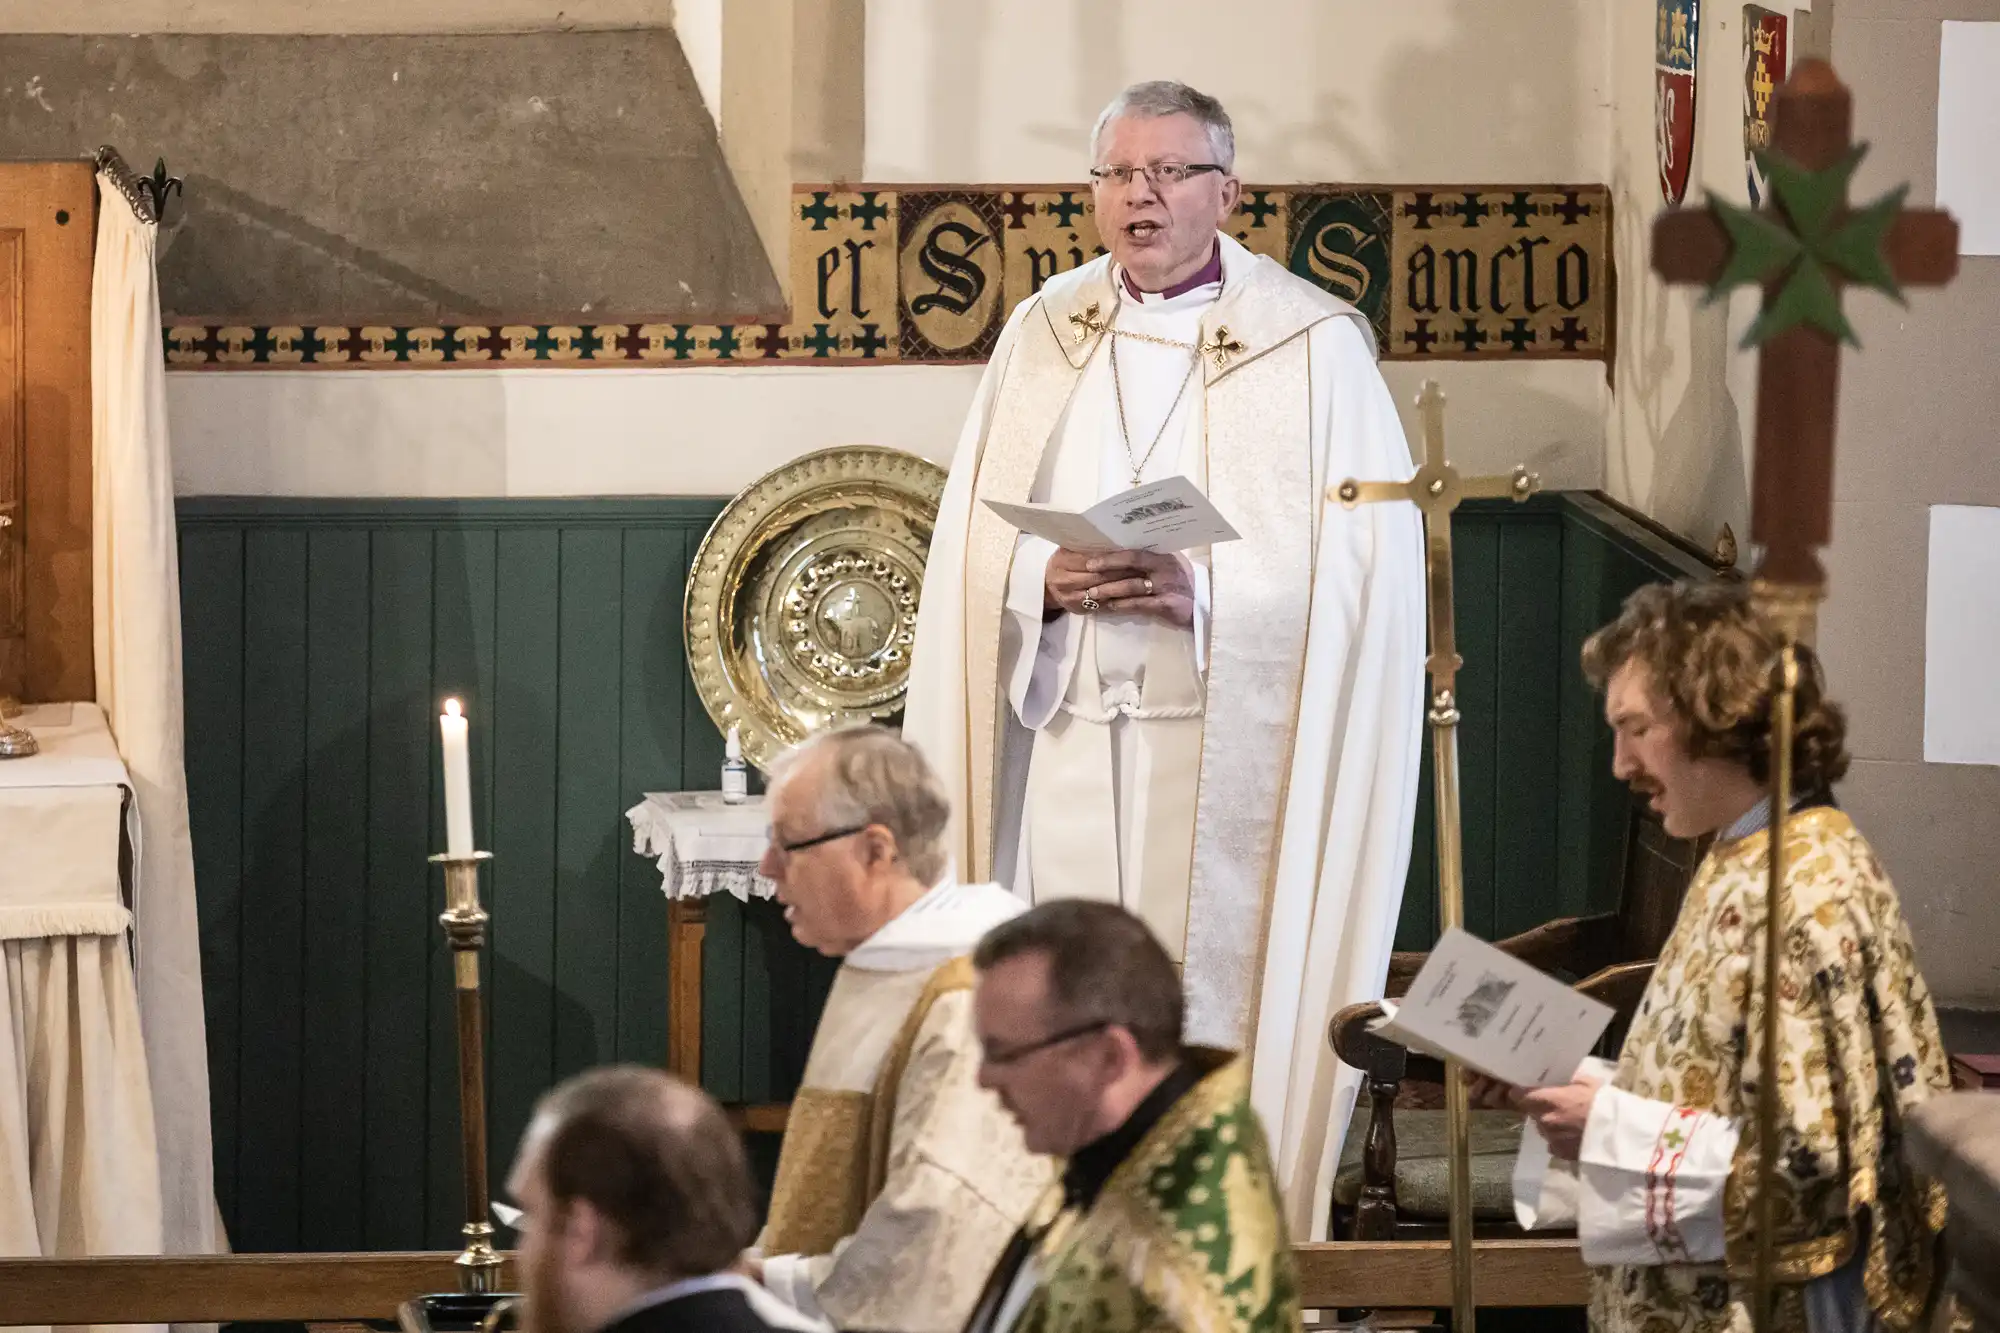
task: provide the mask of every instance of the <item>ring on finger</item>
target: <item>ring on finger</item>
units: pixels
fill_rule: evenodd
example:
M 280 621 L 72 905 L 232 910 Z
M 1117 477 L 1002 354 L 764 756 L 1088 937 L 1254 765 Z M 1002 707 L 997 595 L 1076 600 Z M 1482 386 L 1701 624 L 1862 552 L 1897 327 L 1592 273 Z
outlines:
M 1151 597 L 1155 595 L 1156 591 L 1154 580 L 1148 577 L 1144 579 L 1145 592 L 1146 596 Z

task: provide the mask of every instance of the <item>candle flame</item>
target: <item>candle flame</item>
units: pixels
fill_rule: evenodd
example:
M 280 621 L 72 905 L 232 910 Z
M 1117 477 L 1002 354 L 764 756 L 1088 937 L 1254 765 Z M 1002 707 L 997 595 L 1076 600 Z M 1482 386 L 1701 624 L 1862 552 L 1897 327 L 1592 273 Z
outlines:
M 462 716 L 461 704 L 457 698 L 448 698 L 444 704 L 446 715 L 454 718 Z

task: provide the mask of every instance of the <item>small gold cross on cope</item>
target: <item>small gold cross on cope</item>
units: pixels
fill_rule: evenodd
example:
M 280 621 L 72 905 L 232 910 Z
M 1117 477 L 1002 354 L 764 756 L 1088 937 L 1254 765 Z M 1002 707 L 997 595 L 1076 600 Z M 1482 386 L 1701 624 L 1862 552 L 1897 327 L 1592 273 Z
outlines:
M 1200 352 L 1212 358 L 1218 370 L 1225 368 L 1230 356 L 1242 353 L 1245 349 L 1244 344 L 1231 337 L 1227 326 L 1218 326 L 1212 336 L 1200 345 Z
M 1106 321 L 1100 317 L 1100 305 L 1093 301 L 1083 311 L 1071 313 L 1068 317 L 1069 322 L 1074 326 L 1073 339 L 1080 344 L 1102 332 L 1106 326 Z
M 1424 461 L 1408 481 L 1399 483 L 1344 480 L 1327 494 L 1348 509 L 1367 503 L 1408 500 L 1421 510 L 1425 529 L 1429 644 L 1430 708 L 1437 875 L 1440 929 L 1462 928 L 1464 912 L 1463 866 L 1456 730 L 1460 717 L 1455 701 L 1455 675 L 1462 662 L 1455 648 L 1451 516 L 1462 499 L 1508 497 L 1520 503 L 1540 488 L 1537 475 L 1518 465 L 1508 477 L 1462 478 L 1446 457 L 1443 427 L 1444 394 L 1434 381 L 1425 381 L 1417 400 L 1424 430 Z M 1474 1327 L 1472 1214 L 1468 1089 L 1456 1061 L 1446 1061 L 1446 1095 L 1450 1232 L 1453 1275 L 1455 1333 L 1472 1333 Z

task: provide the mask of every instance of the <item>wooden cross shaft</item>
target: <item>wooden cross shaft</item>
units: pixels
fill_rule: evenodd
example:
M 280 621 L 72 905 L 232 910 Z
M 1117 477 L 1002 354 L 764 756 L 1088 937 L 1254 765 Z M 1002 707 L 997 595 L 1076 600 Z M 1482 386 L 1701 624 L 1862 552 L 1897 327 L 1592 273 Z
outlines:
M 1453 580 L 1452 513 L 1465 498 L 1507 498 L 1522 502 L 1539 489 L 1539 477 L 1519 465 L 1507 476 L 1463 478 L 1446 457 L 1443 424 L 1445 396 L 1435 381 L 1425 381 L 1417 401 L 1423 424 L 1425 458 L 1407 482 L 1365 482 L 1347 478 L 1329 494 L 1348 509 L 1364 503 L 1405 500 L 1417 505 L 1423 516 L 1426 536 L 1426 570 L 1430 653 L 1427 662 L 1435 708 L 1442 694 L 1447 707 L 1462 660 L 1456 651 Z
M 1806 322 L 1786 327 L 1763 342 L 1758 376 L 1751 537 L 1767 550 L 1759 577 L 1772 584 L 1816 588 L 1825 582 L 1816 551 L 1830 542 L 1833 460 L 1841 339 L 1833 332 Z M 1825 62 L 1806 61 L 1774 97 L 1771 150 L 1810 174 L 1852 170 L 1852 98 Z M 1666 282 L 1714 284 L 1725 276 L 1737 243 L 1713 209 L 1669 210 L 1654 223 L 1652 268 Z M 1957 272 L 1957 223 L 1946 213 L 1927 210 L 1899 210 L 1889 222 L 1880 250 L 1892 285 L 1941 285 Z M 1792 216 L 1773 180 L 1773 206 L 1754 214 L 1795 233 L 1806 229 L 1809 219 Z M 1764 282 L 1764 312 L 1770 313 L 1797 266 L 1771 274 Z M 1845 202 L 1845 181 L 1828 229 L 1835 229 L 1857 215 Z M 1847 280 L 1836 267 L 1825 271 L 1836 302 Z

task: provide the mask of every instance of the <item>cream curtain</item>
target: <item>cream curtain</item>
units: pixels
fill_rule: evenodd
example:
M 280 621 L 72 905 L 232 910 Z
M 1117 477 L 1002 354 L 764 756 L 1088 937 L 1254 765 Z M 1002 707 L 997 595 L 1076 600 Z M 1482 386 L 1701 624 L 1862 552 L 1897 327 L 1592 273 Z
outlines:
M 137 985 L 157 1130 L 164 1248 L 169 1253 L 216 1253 L 226 1247 L 214 1201 L 209 1097 L 193 863 L 184 772 L 180 606 L 170 453 L 164 397 L 164 361 L 155 258 L 156 226 L 138 217 L 109 176 L 99 173 L 100 206 L 92 294 L 95 651 L 96 691 L 136 791 L 141 833 L 134 907 Z
M 122 932 L 0 940 L 0 1074 L 0 1178 L 10 1186 L 0 1192 L 0 1253 L 31 1256 L 159 1254 L 162 1242 L 153 1126 L 127 942 Z

